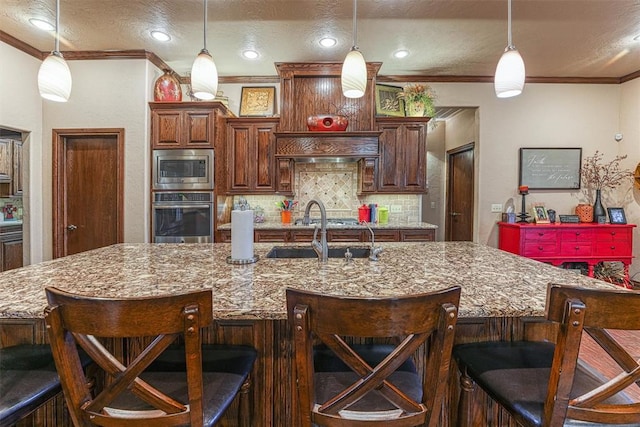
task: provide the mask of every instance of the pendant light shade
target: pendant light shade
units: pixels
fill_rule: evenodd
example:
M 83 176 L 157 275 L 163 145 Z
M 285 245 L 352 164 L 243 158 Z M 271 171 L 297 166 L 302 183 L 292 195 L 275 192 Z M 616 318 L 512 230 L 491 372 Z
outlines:
M 218 82 L 218 76 L 217 69 L 212 57 L 209 53 L 206 47 L 207 31 L 207 0 L 204 0 L 204 46 L 195 60 L 192 66 L 191 75 L 191 89 L 194 96 L 199 99 L 206 100 L 211 100 L 215 98 L 217 92 Z
M 500 98 L 506 98 L 516 96 L 520 94 L 524 88 L 525 76 L 525 67 L 524 62 L 520 54 L 512 42 L 511 19 L 511 0 L 508 0 L 508 44 L 503 54 L 498 63 L 495 74 L 494 87 L 496 96 Z
M 506 49 L 499 61 L 496 70 L 494 84 L 496 96 L 500 98 L 506 98 L 519 95 L 523 90 L 525 78 L 525 67 L 524 62 L 518 51 L 515 47 L 511 46 Z
M 366 90 L 367 78 L 367 67 L 363 55 L 355 46 L 347 55 L 343 64 L 341 76 L 341 80 L 343 95 L 348 98 L 359 98 L 363 96 Z
M 40 67 L 38 74 L 38 84 L 40 95 L 45 99 L 60 102 L 67 102 L 70 96 L 72 85 L 72 80 L 70 70 L 67 64 L 59 50 L 59 0 L 56 0 L 56 15 L 55 38 L 55 49 L 43 62 Z
M 203 49 L 196 58 L 192 66 L 191 75 L 191 85 L 193 96 L 203 100 L 210 100 L 214 99 L 217 92 L 218 82 L 218 76 L 217 69 L 212 57 L 206 49 Z
M 357 0 L 354 0 L 353 27 L 353 45 L 351 50 L 347 55 L 343 64 L 341 75 L 341 82 L 343 95 L 348 98 L 359 98 L 363 96 L 366 90 L 367 80 L 367 68 L 366 63 L 362 54 L 358 49 L 357 44 Z
M 67 102 L 70 96 L 72 85 L 72 80 L 70 70 L 65 60 L 59 52 L 54 51 L 44 60 L 40 67 L 38 74 L 38 85 L 40 94 L 42 98 L 58 102 Z

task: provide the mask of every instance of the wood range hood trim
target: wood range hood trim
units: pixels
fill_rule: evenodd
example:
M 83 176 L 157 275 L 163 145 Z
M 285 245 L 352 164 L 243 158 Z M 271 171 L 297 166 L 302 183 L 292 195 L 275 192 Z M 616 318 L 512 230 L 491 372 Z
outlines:
M 275 132 L 276 144 L 275 158 L 288 158 L 300 162 L 327 161 L 356 161 L 363 158 L 379 158 L 379 138 L 381 131 L 328 132 L 327 132 Z

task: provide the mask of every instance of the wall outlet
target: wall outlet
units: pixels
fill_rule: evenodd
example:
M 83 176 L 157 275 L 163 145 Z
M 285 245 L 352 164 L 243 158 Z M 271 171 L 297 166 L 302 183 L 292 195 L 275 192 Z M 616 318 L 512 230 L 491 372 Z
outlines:
M 491 212 L 494 213 L 501 213 L 502 211 L 502 204 L 492 204 L 491 207 Z
M 389 213 L 401 213 L 402 211 L 402 206 L 400 205 L 390 205 L 389 211 L 391 212 Z

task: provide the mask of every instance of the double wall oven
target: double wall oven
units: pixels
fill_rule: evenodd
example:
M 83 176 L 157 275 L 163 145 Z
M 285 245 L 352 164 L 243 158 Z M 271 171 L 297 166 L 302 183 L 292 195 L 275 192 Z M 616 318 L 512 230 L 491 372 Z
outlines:
M 214 208 L 214 154 L 212 149 L 173 149 L 171 150 L 154 150 L 153 154 L 152 177 L 152 237 L 154 243 L 206 243 L 213 242 L 215 213 Z

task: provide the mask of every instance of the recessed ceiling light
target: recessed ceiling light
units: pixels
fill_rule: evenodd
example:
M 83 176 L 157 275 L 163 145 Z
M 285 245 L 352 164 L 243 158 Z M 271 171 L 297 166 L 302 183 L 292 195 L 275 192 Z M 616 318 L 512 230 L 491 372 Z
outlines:
M 395 58 L 404 58 L 408 56 L 410 51 L 402 49 L 397 51 L 393 54 Z
M 46 31 L 51 31 L 55 30 L 55 26 L 44 20 L 36 18 L 31 18 L 29 20 L 31 24 L 40 29 Z
M 256 59 L 259 57 L 259 53 L 253 50 L 246 50 L 241 54 L 247 59 Z
M 155 39 L 162 42 L 166 42 L 172 39 L 171 38 L 168 34 L 167 34 L 161 31 L 153 30 L 155 31 L 151 31 L 151 36 Z
M 324 47 L 329 48 L 335 46 L 337 43 L 336 39 L 329 37 L 325 37 L 321 39 L 320 38 L 319 44 Z

